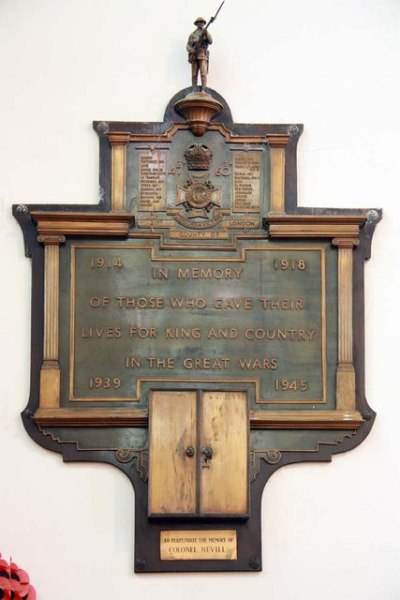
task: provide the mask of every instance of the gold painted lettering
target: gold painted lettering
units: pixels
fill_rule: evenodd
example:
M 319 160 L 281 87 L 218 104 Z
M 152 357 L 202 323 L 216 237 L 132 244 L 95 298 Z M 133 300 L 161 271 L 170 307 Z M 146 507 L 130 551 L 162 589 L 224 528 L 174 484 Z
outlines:
M 157 338 L 157 329 L 153 327 L 148 328 L 142 327 L 138 328 L 134 326 L 130 327 L 130 331 L 129 336 L 132 337 L 139 337 L 140 339 L 149 338 Z
M 302 271 L 306 269 L 307 265 L 304 259 L 290 259 L 284 258 L 286 259 L 274 259 L 273 264 L 275 270 L 290 271 L 294 271 L 298 270 Z
M 158 357 L 148 357 L 146 358 L 147 366 L 152 369 L 154 368 L 159 369 L 173 369 L 175 365 L 175 361 L 173 357 L 164 358 Z
M 238 336 L 238 330 L 234 328 L 229 328 L 231 329 L 226 328 L 222 329 L 211 328 L 208 333 L 207 338 L 210 339 L 236 339 Z
M 261 359 L 242 359 L 238 358 L 238 362 L 241 369 L 253 370 L 257 369 L 274 370 L 278 367 L 278 361 L 276 358 L 268 359 L 267 358 Z
M 178 279 L 235 279 L 239 280 L 244 269 L 238 268 L 222 268 L 200 267 L 184 268 L 178 267 L 176 273 Z
M 252 298 L 232 298 L 228 297 L 226 298 L 215 298 L 213 306 L 218 309 L 227 309 L 240 310 L 238 309 L 251 310 L 252 308 Z
M 113 267 L 120 269 L 123 267 L 123 263 L 121 257 L 113 257 L 115 258 L 109 257 L 108 258 L 102 257 L 96 257 L 92 256 L 90 261 L 90 265 L 91 269 L 110 269 Z
M 164 308 L 164 297 L 129 297 L 123 296 L 121 297 L 116 297 L 115 299 L 119 308 L 140 309 L 160 309 Z
M 198 328 L 182 328 L 184 327 L 177 328 L 173 328 L 169 327 L 165 329 L 165 339 L 201 339 L 201 330 Z
M 158 268 L 153 267 L 151 270 L 151 275 L 152 279 L 167 279 L 169 278 L 169 274 L 168 267 Z
M 104 308 L 108 305 L 110 301 L 110 297 L 103 296 L 99 297 L 95 296 L 95 297 L 90 298 L 89 303 L 92 308 Z
M 170 303 L 172 308 L 188 308 L 188 309 L 192 308 L 203 309 L 207 307 L 207 300 L 201 297 L 197 298 L 174 297 L 170 297 Z
M 199 369 L 203 370 L 214 369 L 224 369 L 228 368 L 230 359 L 228 358 L 218 358 L 214 359 L 202 358 L 198 358 L 194 359 L 190 358 L 185 358 L 182 363 L 184 368 L 189 369 Z
M 308 381 L 305 379 L 298 380 L 296 379 L 292 380 L 286 379 L 275 379 L 275 391 L 282 391 L 286 392 L 288 391 L 295 392 L 299 391 L 303 392 L 308 390 Z
M 122 334 L 121 332 L 121 328 L 117 326 L 115 327 L 98 327 L 86 326 L 81 328 L 80 337 L 84 339 L 92 338 L 101 339 L 108 338 L 106 339 L 115 338 L 121 338 Z
M 304 300 L 300 298 L 277 298 L 261 297 L 260 301 L 264 310 L 293 310 L 297 311 L 299 310 L 303 310 L 304 306 Z
M 255 329 L 249 328 L 244 331 L 245 338 L 249 340 L 266 340 L 264 339 L 282 341 L 299 341 L 312 342 L 316 335 L 316 329 L 305 330 L 299 329 L 265 329 L 261 328 Z
M 121 385 L 121 381 L 119 377 L 113 377 L 115 378 L 107 377 L 90 377 L 88 385 L 89 389 L 119 389 Z
M 140 358 L 132 357 L 127 356 L 125 360 L 125 368 L 141 368 L 141 362 L 142 362 Z

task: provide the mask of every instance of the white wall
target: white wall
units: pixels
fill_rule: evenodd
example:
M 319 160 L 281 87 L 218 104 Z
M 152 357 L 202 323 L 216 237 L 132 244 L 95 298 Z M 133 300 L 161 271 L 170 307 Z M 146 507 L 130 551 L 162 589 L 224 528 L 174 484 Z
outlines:
M 42 600 L 128 598 L 190 600 L 250 597 L 259 594 L 270 600 L 303 599 L 399 599 L 399 477 L 397 431 L 399 396 L 399 270 L 400 108 L 400 3 L 396 0 L 246 0 L 227 0 L 214 27 L 209 84 L 226 98 L 237 122 L 304 122 L 305 130 L 299 146 L 299 203 L 306 206 L 384 207 L 384 218 L 375 235 L 372 261 L 366 265 L 366 397 L 379 416 L 369 438 L 356 450 L 336 457 L 332 464 L 306 464 L 281 469 L 267 485 L 263 503 L 263 573 L 255 574 L 133 575 L 133 494 L 129 481 L 118 471 L 99 464 L 63 464 L 60 456 L 40 448 L 24 433 L 19 413 L 26 406 L 29 390 L 30 332 L 30 261 L 24 256 L 21 232 L 11 216 L 11 203 L 97 203 L 98 147 L 91 120 L 161 120 L 168 99 L 191 81 L 184 47 L 195 16 L 214 14 L 219 1 L 152 0 L 2 0 L 0 7 L 0 133 L 1 267 L 0 490 L 0 553 L 11 555 L 28 570 Z

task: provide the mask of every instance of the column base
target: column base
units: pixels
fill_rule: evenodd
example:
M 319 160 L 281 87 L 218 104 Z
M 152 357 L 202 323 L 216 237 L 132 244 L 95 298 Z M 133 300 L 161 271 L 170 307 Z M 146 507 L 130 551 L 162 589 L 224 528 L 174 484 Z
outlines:
M 58 367 L 43 365 L 40 374 L 40 408 L 58 408 L 60 404 L 60 371 Z
M 350 363 L 346 364 L 339 364 L 336 373 L 336 406 L 337 410 L 352 412 L 355 411 L 355 371 L 353 365 Z

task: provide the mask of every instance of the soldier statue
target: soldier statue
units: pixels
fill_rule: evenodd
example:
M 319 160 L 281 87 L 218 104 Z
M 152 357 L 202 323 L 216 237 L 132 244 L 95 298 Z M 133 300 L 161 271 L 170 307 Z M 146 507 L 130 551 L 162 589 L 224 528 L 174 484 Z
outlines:
M 209 57 L 208 45 L 212 44 L 212 38 L 206 26 L 206 21 L 200 17 L 193 23 L 198 27 L 189 37 L 186 48 L 188 53 L 188 59 L 192 66 L 192 84 L 193 92 L 196 91 L 198 76 L 200 70 L 201 84 L 201 91 L 205 92 L 207 84 L 207 80 Z

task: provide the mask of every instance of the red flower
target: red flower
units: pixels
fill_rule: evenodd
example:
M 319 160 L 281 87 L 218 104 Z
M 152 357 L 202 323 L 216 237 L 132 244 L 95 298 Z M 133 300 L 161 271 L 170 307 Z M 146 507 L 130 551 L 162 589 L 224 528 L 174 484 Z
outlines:
M 28 573 L 22 569 L 19 568 L 18 565 L 10 561 L 10 565 L 6 561 L 2 559 L 0 553 L 0 600 L 36 600 L 36 592 L 32 585 L 30 585 Z

